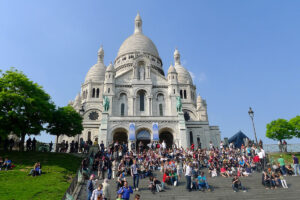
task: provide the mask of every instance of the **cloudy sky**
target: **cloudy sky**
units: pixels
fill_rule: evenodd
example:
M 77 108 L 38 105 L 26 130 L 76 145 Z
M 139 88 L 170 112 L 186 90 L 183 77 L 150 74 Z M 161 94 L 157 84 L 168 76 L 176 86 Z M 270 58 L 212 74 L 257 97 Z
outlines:
M 97 51 L 102 43 L 105 51 L 105 65 L 114 60 L 120 46 L 125 39 L 133 33 L 134 18 L 139 10 L 143 21 L 143 28 L 144 34 L 151 38 L 156 45 L 166 70 L 173 61 L 173 53 L 175 48 L 179 48 L 184 66 L 190 71 L 199 94 L 207 101 L 210 124 L 220 126 L 222 137 L 229 137 L 240 130 L 253 139 L 253 132 L 250 119 L 247 113 L 249 106 L 253 107 L 258 137 L 269 143 L 275 142 L 265 138 L 266 124 L 275 119 L 280 118 L 290 119 L 300 113 L 300 77 L 300 61 L 299 57 L 300 45 L 300 1 L 259 0 L 245 1 L 169 1 L 165 0 L 137 1 L 115 1 L 45 0 L 28 1 L 0 0 L 0 69 L 5 70 L 13 66 L 26 74 L 33 80 L 43 86 L 58 106 L 64 106 L 76 96 L 88 70 L 97 60 Z M 45 141 L 54 140 L 51 136 L 44 134 L 38 139 Z M 299 142 L 299 140 L 293 140 L 289 142 Z

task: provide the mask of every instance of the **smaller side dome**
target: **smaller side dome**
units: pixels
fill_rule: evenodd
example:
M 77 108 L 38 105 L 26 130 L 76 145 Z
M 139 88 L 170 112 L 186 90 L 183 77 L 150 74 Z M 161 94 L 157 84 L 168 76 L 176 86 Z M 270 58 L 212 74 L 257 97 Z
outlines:
M 188 84 L 193 84 L 193 81 L 189 72 L 181 65 L 180 58 L 180 54 L 178 50 L 176 49 L 174 53 L 174 59 L 175 63 L 174 67 L 178 75 L 178 81 L 179 83 Z
M 76 94 L 78 95 L 76 96 L 74 102 L 73 103 L 73 107 L 79 107 L 81 104 L 81 98 L 80 94 Z
M 114 67 L 112 64 L 112 63 L 111 61 L 108 67 L 107 66 L 106 72 L 115 72 L 115 68 Z
M 105 70 L 106 68 L 103 61 L 104 61 L 104 51 L 102 46 L 101 46 L 98 52 L 98 59 L 97 63 L 90 68 L 85 78 L 85 83 L 89 81 L 96 82 L 103 82 L 104 80 L 105 74 Z
M 171 65 L 170 66 L 168 70 L 168 74 L 171 73 L 177 73 L 175 68 Z

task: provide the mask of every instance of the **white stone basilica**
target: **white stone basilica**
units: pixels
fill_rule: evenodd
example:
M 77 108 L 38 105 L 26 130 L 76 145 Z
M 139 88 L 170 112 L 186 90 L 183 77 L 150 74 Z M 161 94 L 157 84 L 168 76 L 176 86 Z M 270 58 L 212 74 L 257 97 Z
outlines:
M 114 141 L 125 142 L 137 142 L 141 141 L 146 144 L 153 140 L 165 140 L 169 147 L 174 142 L 177 146 L 188 147 L 194 142 L 195 147 L 201 145 L 202 149 L 209 146 L 210 141 L 215 145 L 220 144 L 220 132 L 218 126 L 210 126 L 208 121 L 206 101 L 199 96 L 196 96 L 196 88 L 190 75 L 184 66 L 181 65 L 180 58 L 181 56 L 177 48 L 174 53 L 174 66 L 170 65 L 166 77 L 162 66 L 162 62 L 155 44 L 146 36 L 142 33 L 142 20 L 139 14 L 135 17 L 135 24 L 134 33 L 125 40 L 119 49 L 118 54 L 113 64 L 106 67 L 104 64 L 104 51 L 102 47 L 98 50 L 98 62 L 90 68 L 81 87 L 81 93 L 76 96 L 75 100 L 70 103 L 75 109 L 83 115 L 83 123 L 84 129 L 82 133 L 75 137 L 59 136 L 59 142 L 77 140 L 82 137 L 83 140 L 102 141 L 107 145 Z M 177 112 L 176 106 L 177 102 L 176 97 L 180 97 L 182 104 L 182 112 Z M 103 105 L 104 96 L 109 98 L 109 109 L 105 111 Z M 153 130 L 153 124 L 158 125 L 158 131 Z M 134 123 L 133 129 L 129 131 L 129 124 Z

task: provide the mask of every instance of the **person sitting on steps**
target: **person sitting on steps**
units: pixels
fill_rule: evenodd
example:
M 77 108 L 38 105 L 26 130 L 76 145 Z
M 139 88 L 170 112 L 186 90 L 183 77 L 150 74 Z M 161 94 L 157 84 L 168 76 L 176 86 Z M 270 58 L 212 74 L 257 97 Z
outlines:
M 240 190 L 240 189 L 244 191 L 242 192 L 246 192 L 245 188 L 242 186 L 241 182 L 236 174 L 232 180 L 232 187 L 235 193 L 236 192 Z

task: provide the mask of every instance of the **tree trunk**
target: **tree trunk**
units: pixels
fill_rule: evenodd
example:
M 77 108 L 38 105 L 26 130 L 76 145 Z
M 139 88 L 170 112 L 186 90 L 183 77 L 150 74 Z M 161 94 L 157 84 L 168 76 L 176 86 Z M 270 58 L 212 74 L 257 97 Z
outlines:
M 21 137 L 21 142 L 20 140 L 21 145 L 20 143 L 20 147 L 19 151 L 24 151 L 24 146 L 25 138 L 26 134 L 22 134 Z
M 56 138 L 56 145 L 55 146 L 56 150 L 54 151 L 58 152 L 58 139 L 59 135 L 57 135 Z

